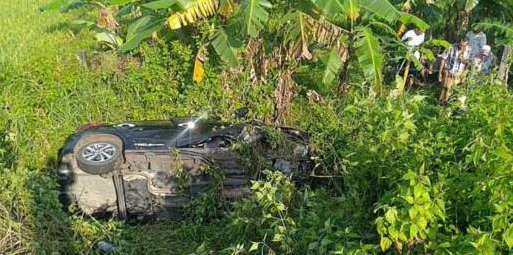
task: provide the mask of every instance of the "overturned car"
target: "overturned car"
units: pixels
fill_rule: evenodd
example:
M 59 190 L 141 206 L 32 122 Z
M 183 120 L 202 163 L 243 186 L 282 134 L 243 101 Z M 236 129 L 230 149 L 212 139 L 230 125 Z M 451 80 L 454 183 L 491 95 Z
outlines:
M 271 169 L 282 172 L 296 179 L 306 179 L 313 167 L 310 148 L 307 134 L 299 130 L 282 127 L 276 128 L 253 122 L 230 125 L 221 122 L 199 118 L 178 118 L 171 121 L 156 121 L 134 122 L 111 125 L 102 124 L 90 126 L 70 136 L 59 151 L 59 165 L 58 172 L 61 184 L 61 199 L 67 209 L 71 204 L 86 214 L 94 216 L 117 216 L 121 218 L 140 219 L 146 218 L 165 219 L 180 217 L 195 195 L 215 186 L 224 197 L 233 198 L 242 196 L 252 178 L 257 178 L 261 169 Z

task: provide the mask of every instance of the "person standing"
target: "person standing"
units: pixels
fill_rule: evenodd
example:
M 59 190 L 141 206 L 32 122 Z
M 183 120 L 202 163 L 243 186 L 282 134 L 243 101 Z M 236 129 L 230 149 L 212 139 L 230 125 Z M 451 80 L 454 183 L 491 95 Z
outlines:
M 406 45 L 412 48 L 420 45 L 424 42 L 425 38 L 425 31 L 421 29 L 417 28 L 413 29 L 406 32 L 401 39 L 402 41 L 406 41 Z M 414 54 L 417 59 L 421 58 L 420 57 L 420 52 L 415 50 Z
M 481 50 L 479 55 L 474 59 L 474 63 L 478 72 L 484 74 L 488 74 L 491 69 L 493 65 L 495 58 L 494 54 L 491 51 L 491 47 L 488 45 L 484 45 Z
M 441 57 L 442 57 L 441 65 L 440 66 L 438 79 L 443 85 L 441 94 L 439 100 L 442 105 L 445 105 L 452 93 L 452 88 L 457 85 L 461 83 L 463 79 L 465 69 L 470 61 L 470 56 L 471 50 L 468 44 L 468 39 L 465 37 L 463 37 L 458 44 L 453 44 L 450 48 L 445 50 Z
M 479 55 L 482 48 L 484 46 L 487 44 L 487 39 L 486 34 L 477 28 L 477 26 L 474 26 L 472 31 L 469 31 L 466 35 L 467 38 L 469 42 L 469 45 L 471 49 L 471 54 L 470 58 L 473 59 Z

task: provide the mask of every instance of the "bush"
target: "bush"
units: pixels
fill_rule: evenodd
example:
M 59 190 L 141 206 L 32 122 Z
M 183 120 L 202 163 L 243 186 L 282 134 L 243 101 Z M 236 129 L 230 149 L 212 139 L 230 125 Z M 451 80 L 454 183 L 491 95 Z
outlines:
M 76 61 L 75 51 L 95 45 L 86 30 L 74 35 L 67 28 L 52 25 L 66 20 L 55 14 L 25 15 L 35 10 L 44 0 L 28 4 L 28 0 L 12 1 L 16 11 L 7 12 L 0 22 L 14 28 L 11 37 L 0 48 L 12 53 L 0 57 L 0 155 L 0 253 L 73 254 L 94 252 L 94 243 L 99 240 L 112 241 L 119 254 L 166 254 L 172 252 L 180 254 L 233 254 L 248 253 L 289 254 L 364 254 L 372 253 L 405 254 L 491 254 L 511 252 L 513 244 L 513 161 L 512 94 L 488 79 L 471 83 L 477 88 L 460 88 L 456 94 L 467 94 L 466 104 L 454 99 L 448 108 L 436 107 L 432 90 L 420 91 L 400 97 L 388 96 L 372 98 L 359 88 L 361 77 L 355 75 L 345 97 L 332 96 L 338 88 L 317 86 L 316 68 L 307 68 L 296 77 L 303 85 L 297 85 L 287 124 L 308 129 L 320 160 L 313 183 L 297 185 L 283 174 L 267 172 L 265 179 L 253 183 L 250 195 L 227 209 L 212 192 L 201 195 L 191 208 L 190 217 L 180 222 L 159 222 L 155 224 L 132 225 L 116 220 L 98 221 L 79 214 L 65 215 L 57 198 L 57 179 L 54 174 L 56 153 L 63 140 L 79 126 L 90 121 L 114 122 L 141 119 L 161 119 L 208 112 L 230 120 L 235 109 L 246 106 L 250 109 L 249 118 L 269 121 L 273 116 L 273 100 L 275 85 L 281 70 L 270 67 L 266 81 L 253 82 L 248 70 L 227 71 L 218 66 L 219 60 L 212 61 L 206 56 L 204 81 L 196 83 L 191 81 L 192 66 L 196 45 L 174 39 L 165 44 L 159 41 L 143 45 L 130 63 L 128 58 L 112 52 L 99 52 L 100 68 L 86 70 Z M 325 98 L 317 101 L 306 98 L 306 85 L 317 88 Z
M 333 175 L 327 185 L 332 188 L 295 188 L 288 179 L 276 173 L 267 175 L 267 181 L 253 182 L 252 196 L 236 204 L 234 211 L 229 214 L 231 225 L 229 233 L 234 235 L 233 243 L 244 244 L 245 249 L 288 254 L 302 254 L 306 251 L 313 254 L 391 251 L 406 254 L 431 253 L 439 254 L 454 253 L 458 254 L 479 253 L 486 254 L 507 253 L 513 244 L 511 211 L 512 199 L 512 129 L 513 120 L 510 116 L 513 98 L 503 86 L 490 84 L 473 89 L 462 89 L 468 99 L 464 105 L 456 99 L 449 108 L 434 107 L 422 96 L 408 96 L 404 98 L 387 97 L 375 99 L 354 97 L 344 102 L 334 101 L 330 104 L 314 105 L 311 111 L 320 113 L 310 115 L 311 130 L 323 158 L 324 173 Z

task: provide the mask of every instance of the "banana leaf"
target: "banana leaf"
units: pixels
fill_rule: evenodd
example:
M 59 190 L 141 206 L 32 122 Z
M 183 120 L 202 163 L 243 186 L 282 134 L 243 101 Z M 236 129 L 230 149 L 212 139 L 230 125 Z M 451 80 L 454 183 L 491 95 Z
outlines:
M 417 17 L 414 15 L 404 12 L 402 12 L 400 18 L 401 22 L 407 24 L 413 24 L 419 28 L 425 30 L 429 29 L 430 27 L 430 25 L 421 19 Z
M 315 1 L 314 1 L 317 7 L 318 7 L 322 14 L 328 17 L 333 17 L 337 15 L 338 14 L 343 13 L 345 9 L 344 5 L 344 0 L 317 0 Z
M 154 1 L 141 5 L 143 7 L 154 10 L 163 9 L 169 8 L 170 7 L 176 3 L 178 2 L 175 0 L 156 0 L 158 1 Z
M 355 42 L 355 50 L 360 66 L 363 70 L 364 76 L 367 80 L 373 83 L 376 87 L 380 87 L 382 82 L 382 73 L 383 55 L 378 40 L 374 35 L 371 29 L 366 27 L 360 27 L 356 29 L 358 30 L 357 39 Z
M 361 7 L 386 20 L 389 22 L 397 21 L 400 17 L 400 14 L 398 10 L 387 0 L 359 0 L 360 7 Z
M 130 25 L 126 40 L 126 42 L 118 49 L 122 52 L 126 52 L 131 50 L 139 46 L 142 41 L 150 37 L 154 32 L 158 30 L 162 27 L 164 23 L 164 19 L 156 19 L 155 17 L 147 16 L 137 20 Z
M 338 75 L 341 66 L 343 62 L 336 48 L 332 48 L 326 55 L 321 57 L 321 59 L 326 65 L 326 67 L 324 71 L 323 79 L 323 83 L 325 84 L 329 84 L 333 82 Z
M 243 15 L 243 32 L 244 36 L 250 36 L 256 38 L 259 34 L 259 32 L 264 26 L 267 23 L 269 16 L 267 9 L 272 8 L 272 4 L 266 0 L 247 0 L 243 2 L 241 11 Z
M 469 12 L 476 7 L 479 2 L 479 0 L 466 0 L 465 5 L 465 11 L 468 12 Z
M 238 67 L 239 63 L 236 51 L 236 48 L 240 47 L 241 43 L 234 38 L 229 36 L 224 29 L 220 28 L 213 34 L 211 44 L 218 55 L 232 67 Z

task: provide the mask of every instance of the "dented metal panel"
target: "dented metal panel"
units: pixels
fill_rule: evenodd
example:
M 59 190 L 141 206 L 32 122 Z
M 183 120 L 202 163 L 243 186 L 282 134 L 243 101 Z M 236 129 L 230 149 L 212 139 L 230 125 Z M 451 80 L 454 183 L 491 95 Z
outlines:
M 260 162 L 267 162 L 266 167 L 301 178 L 307 175 L 314 165 L 311 161 L 307 135 L 303 131 L 287 128 L 277 128 L 278 137 L 269 134 L 273 128 L 252 123 L 248 124 L 230 125 L 208 122 L 194 126 L 197 130 L 186 130 L 177 122 L 162 122 L 124 123 L 120 125 L 106 125 L 90 128 L 71 136 L 60 151 L 60 162 L 59 173 L 61 177 L 62 197 L 66 205 L 75 205 L 85 213 L 93 215 L 119 215 L 119 211 L 127 212 L 128 217 L 136 219 L 148 218 L 178 218 L 194 196 L 213 188 L 220 189 L 219 195 L 229 198 L 236 198 L 244 195 L 256 170 L 253 166 Z M 116 137 L 119 137 L 119 144 L 123 149 L 122 157 L 116 160 L 115 171 L 121 176 L 122 186 L 116 190 L 112 173 L 99 175 L 89 174 L 81 170 L 76 163 L 77 152 L 84 143 L 94 141 L 96 136 L 104 140 L 105 134 L 109 134 L 109 141 L 116 143 Z M 242 148 L 252 150 L 254 155 L 262 159 L 256 161 L 244 155 Z M 178 133 L 187 134 L 187 137 L 177 137 Z M 124 198 L 121 204 L 118 198 L 121 193 Z

